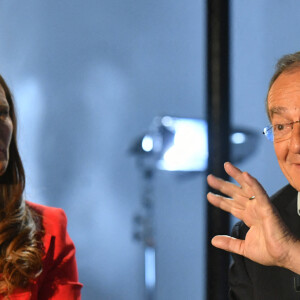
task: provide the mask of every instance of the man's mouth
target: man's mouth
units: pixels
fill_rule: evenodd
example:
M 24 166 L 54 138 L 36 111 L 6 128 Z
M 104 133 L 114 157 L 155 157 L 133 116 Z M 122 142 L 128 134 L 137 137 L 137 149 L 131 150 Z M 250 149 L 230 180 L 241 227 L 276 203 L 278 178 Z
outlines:
M 290 165 L 297 167 L 300 167 L 300 162 L 290 162 Z

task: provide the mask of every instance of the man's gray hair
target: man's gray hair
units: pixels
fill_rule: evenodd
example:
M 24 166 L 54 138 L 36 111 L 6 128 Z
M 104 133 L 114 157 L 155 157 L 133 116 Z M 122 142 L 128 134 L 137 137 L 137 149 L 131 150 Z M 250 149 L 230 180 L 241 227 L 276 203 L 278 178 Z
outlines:
M 268 94 L 272 86 L 276 79 L 285 71 L 290 70 L 296 67 L 300 67 L 300 51 L 292 54 L 289 54 L 285 55 L 279 59 L 276 65 L 274 74 L 273 75 L 270 81 L 268 90 Z M 269 120 L 271 120 L 270 117 L 268 109 L 268 103 L 266 98 L 266 109 Z M 267 94 L 267 99 L 268 97 L 268 95 Z

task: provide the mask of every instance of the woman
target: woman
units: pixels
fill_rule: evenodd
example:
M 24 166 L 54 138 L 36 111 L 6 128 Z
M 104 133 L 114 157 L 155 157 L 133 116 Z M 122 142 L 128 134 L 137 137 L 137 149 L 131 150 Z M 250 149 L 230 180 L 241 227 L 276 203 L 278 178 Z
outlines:
M 57 300 L 80 299 L 80 290 L 82 286 L 78 281 L 77 267 L 75 257 L 75 247 L 66 230 L 66 217 L 62 209 L 52 208 L 28 202 L 23 199 L 23 193 L 25 185 L 25 174 L 18 151 L 16 139 L 16 119 L 12 97 L 9 88 L 0 74 L 0 299 L 53 299 Z

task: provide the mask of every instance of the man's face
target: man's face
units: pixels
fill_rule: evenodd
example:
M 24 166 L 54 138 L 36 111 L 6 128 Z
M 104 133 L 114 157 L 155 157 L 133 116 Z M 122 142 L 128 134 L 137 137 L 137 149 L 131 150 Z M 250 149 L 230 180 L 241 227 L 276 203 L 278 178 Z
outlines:
M 271 88 L 268 95 L 268 109 L 272 125 L 279 124 L 284 124 L 294 122 L 300 120 L 300 67 L 298 67 L 284 72 L 276 79 Z M 289 138 L 278 142 L 274 142 L 274 147 L 278 162 L 282 171 L 289 182 L 296 190 L 300 191 L 300 123 L 295 123 L 291 134 Z

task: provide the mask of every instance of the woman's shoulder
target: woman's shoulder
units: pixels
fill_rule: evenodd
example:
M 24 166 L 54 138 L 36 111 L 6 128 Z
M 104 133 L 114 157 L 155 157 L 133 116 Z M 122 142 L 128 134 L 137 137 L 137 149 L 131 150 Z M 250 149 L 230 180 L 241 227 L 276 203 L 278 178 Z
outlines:
M 27 206 L 36 214 L 41 217 L 43 226 L 47 231 L 49 233 L 53 232 L 53 234 L 57 233 L 57 231 L 65 230 L 67 225 L 67 218 L 65 213 L 63 209 L 61 208 L 52 207 L 27 201 L 26 202 Z
M 82 284 L 78 282 L 78 274 L 75 253 L 76 252 L 74 244 L 67 231 L 67 219 L 64 210 L 60 208 L 51 207 L 26 201 L 26 205 L 30 208 L 34 215 L 39 215 L 42 221 L 44 234 L 42 239 L 44 246 L 43 267 L 43 271 L 38 280 L 37 288 L 39 289 L 39 299 L 80 299 L 80 291 Z

